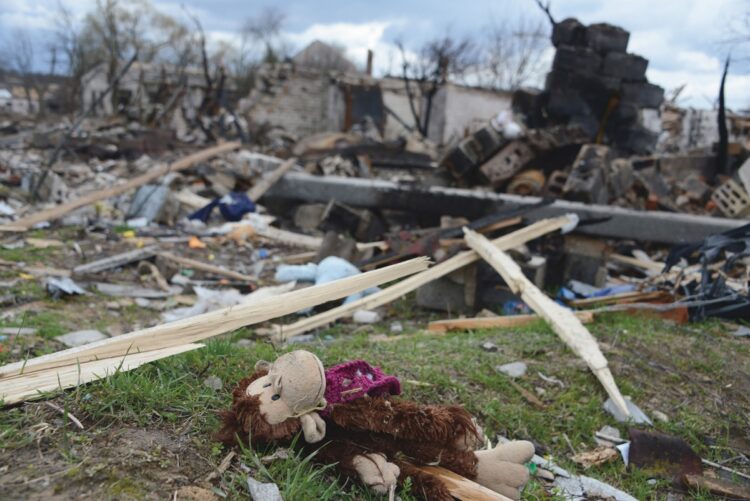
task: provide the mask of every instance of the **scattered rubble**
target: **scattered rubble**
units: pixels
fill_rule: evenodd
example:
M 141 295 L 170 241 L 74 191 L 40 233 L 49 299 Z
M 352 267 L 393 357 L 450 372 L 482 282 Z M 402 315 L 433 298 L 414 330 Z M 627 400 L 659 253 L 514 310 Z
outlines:
M 138 112 L 160 120 L 137 120 L 131 103 L 76 125 L 13 123 L 7 138 L 0 136 L 0 243 L 15 259 L 0 261 L 3 274 L 1 304 L 12 316 L 36 305 L 19 284 L 39 284 L 43 293 L 62 303 L 107 295 L 103 308 L 120 317 L 151 311 L 149 317 L 97 330 L 80 330 L 53 338 L 69 348 L 107 339 L 115 348 L 101 359 L 91 350 L 83 380 L 115 366 L 113 358 L 134 334 L 146 347 L 123 370 L 202 346 L 196 341 L 248 325 L 239 315 L 258 303 L 267 309 L 249 316 L 257 323 L 275 320 L 277 310 L 291 317 L 255 329 L 236 346 L 252 345 L 258 337 L 277 343 L 328 342 L 313 331 L 337 321 L 390 326 L 379 341 L 412 336 L 413 322 L 395 318 L 385 305 L 415 291 L 414 306 L 442 317 L 425 326 L 429 336 L 459 330 L 517 328 L 546 320 L 565 343 L 589 365 L 611 396 L 602 406 L 617 423 L 654 424 L 638 406 L 620 394 L 602 348 L 583 326 L 604 312 L 625 311 L 634 316 L 655 316 L 680 323 L 715 318 L 734 321 L 750 319 L 750 148 L 748 118 L 729 114 L 728 171 L 717 167 L 719 136 L 697 134 L 699 114 L 664 101 L 664 90 L 646 80 L 647 59 L 627 52 L 630 33 L 616 26 L 567 19 L 555 24 L 551 37 L 556 53 L 543 90 L 517 90 L 510 106 L 428 137 L 392 124 L 396 113 L 385 105 L 401 81 L 321 71 L 298 68 L 288 61 L 260 68 L 258 84 L 240 105 L 188 110 L 147 101 Z M 365 274 L 415 257 L 434 261 L 434 266 L 388 285 L 358 288 L 289 304 L 313 284 L 334 292 L 340 279 L 356 283 Z M 600 495 L 629 501 L 632 497 L 590 477 L 576 476 L 536 457 L 535 464 L 550 471 L 549 483 L 571 500 Z M 512 380 L 527 375 L 527 364 L 519 361 L 495 367 L 529 404 L 544 410 L 544 397 L 571 384 L 537 371 L 535 394 Z M 342 105 L 322 111 L 319 101 L 306 103 L 308 115 L 294 119 L 276 114 L 275 102 L 311 98 L 287 93 L 305 84 Z M 619 459 L 617 428 L 604 428 L 596 438 L 599 447 L 572 457 L 586 468 Z M 700 474 L 703 468 L 678 475 L 684 484 L 719 492 L 722 487 Z M 247 479 L 252 499 L 281 499 L 277 486 Z M 64 252 L 66 262 L 40 264 L 30 256 L 47 251 Z M 16 402 L 35 397 L 37 388 L 23 387 L 9 394 Z M 2 339 L 37 334 L 23 327 L 1 329 Z M 222 379 L 209 375 L 203 384 L 216 391 L 222 390 Z M 630 459 L 640 467 L 638 443 L 631 435 Z M 667 414 L 649 408 L 657 424 L 669 421 Z M 497 344 L 484 341 L 476 351 L 498 352 Z M 739 325 L 732 335 L 747 338 L 749 329 Z M 182 343 L 180 326 L 189 326 L 190 340 Z M 55 388 L 52 376 L 45 373 L 46 390 Z M 154 341 L 149 328 L 167 333 Z M 81 382 L 68 372 L 66 386 Z M 208 318 L 212 326 L 192 325 Z

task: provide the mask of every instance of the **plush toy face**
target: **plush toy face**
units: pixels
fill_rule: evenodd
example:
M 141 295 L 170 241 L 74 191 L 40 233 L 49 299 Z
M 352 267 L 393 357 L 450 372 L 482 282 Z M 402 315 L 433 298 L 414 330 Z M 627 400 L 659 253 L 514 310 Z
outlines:
M 325 376 L 322 364 L 318 358 L 313 354 L 304 350 L 296 350 L 280 357 L 272 364 L 268 365 L 268 374 L 253 381 L 246 389 L 246 396 L 250 397 L 257 396 L 260 402 L 260 411 L 270 425 L 280 424 L 291 417 L 297 417 L 325 406 L 325 401 L 323 397 L 325 390 Z
M 293 416 L 294 413 L 286 399 L 282 399 L 282 389 L 279 377 L 274 377 L 267 375 L 254 380 L 246 389 L 246 396 L 250 397 L 257 396 L 260 402 L 260 411 L 268 423 L 272 425 L 278 424 Z

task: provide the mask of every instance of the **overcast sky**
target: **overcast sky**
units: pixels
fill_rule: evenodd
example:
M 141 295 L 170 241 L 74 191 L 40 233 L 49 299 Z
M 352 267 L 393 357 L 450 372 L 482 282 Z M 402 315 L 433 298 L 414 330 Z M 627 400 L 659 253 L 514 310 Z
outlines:
M 543 19 L 533 0 L 465 0 L 458 2 L 427 0 L 186 0 L 182 2 L 152 2 L 161 10 L 181 16 L 183 4 L 201 18 L 205 28 L 214 39 L 232 39 L 244 20 L 268 6 L 275 6 L 286 14 L 285 38 L 296 49 L 316 39 L 335 42 L 347 47 L 349 57 L 363 67 L 367 49 L 374 49 L 376 72 L 397 71 L 399 61 L 393 42 L 398 37 L 408 46 L 417 46 L 424 40 L 446 32 L 475 35 L 480 41 L 483 28 L 491 21 L 522 16 L 535 19 Z M 698 107 L 711 107 L 716 98 L 723 60 L 732 47 L 727 43 L 750 8 L 750 1 L 744 0 L 552 0 L 551 10 L 557 20 L 575 16 L 585 23 L 606 22 L 622 26 L 631 32 L 629 50 L 650 59 L 648 78 L 668 90 L 687 83 L 681 103 Z M 16 27 L 33 30 L 41 41 L 54 22 L 57 0 L 0 0 L 0 39 L 6 40 Z M 727 84 L 728 105 L 734 108 L 750 108 L 750 65 L 738 63 L 731 68 Z M 91 0 L 61 0 L 81 16 L 95 3 Z M 750 45 L 733 49 L 733 58 L 750 57 Z

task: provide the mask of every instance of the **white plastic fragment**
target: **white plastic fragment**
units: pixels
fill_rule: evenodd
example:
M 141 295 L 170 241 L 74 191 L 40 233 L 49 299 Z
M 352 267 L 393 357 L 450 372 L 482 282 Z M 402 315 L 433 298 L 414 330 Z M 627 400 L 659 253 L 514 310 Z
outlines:
M 621 423 L 625 423 L 632 422 L 636 424 L 645 424 L 652 426 L 653 424 L 650 418 L 635 404 L 627 397 L 625 397 L 626 404 L 631 415 L 630 417 L 624 415 L 609 397 L 603 405 L 604 410 L 614 417 L 615 420 Z
M 575 213 L 569 213 L 565 215 L 568 218 L 569 222 L 561 228 L 561 234 L 566 234 L 572 232 L 576 228 L 580 221 L 579 216 Z
M 366 324 L 371 324 L 376 323 L 380 321 L 381 317 L 379 313 L 375 311 L 365 310 L 358 310 L 353 314 L 352 318 L 355 323 Z

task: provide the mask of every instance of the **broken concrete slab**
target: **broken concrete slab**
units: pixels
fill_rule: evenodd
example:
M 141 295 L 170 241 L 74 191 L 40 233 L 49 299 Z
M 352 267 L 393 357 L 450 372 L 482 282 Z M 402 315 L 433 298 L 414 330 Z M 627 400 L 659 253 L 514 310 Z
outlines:
M 498 211 L 538 205 L 543 200 L 538 197 L 527 197 L 455 188 L 437 187 L 418 188 L 389 181 L 370 179 L 356 179 L 337 176 L 321 177 L 289 172 L 265 196 L 279 199 L 326 203 L 333 198 L 354 207 L 395 209 L 437 215 L 449 215 L 476 218 Z M 730 219 L 655 211 L 641 211 L 610 206 L 590 205 L 562 200 L 558 200 L 551 204 L 536 208 L 525 214 L 525 219 L 531 222 L 575 212 L 583 221 L 590 219 L 602 220 L 594 224 L 581 225 L 576 231 L 590 235 L 674 244 L 699 240 L 711 235 L 741 226 L 745 222 Z

